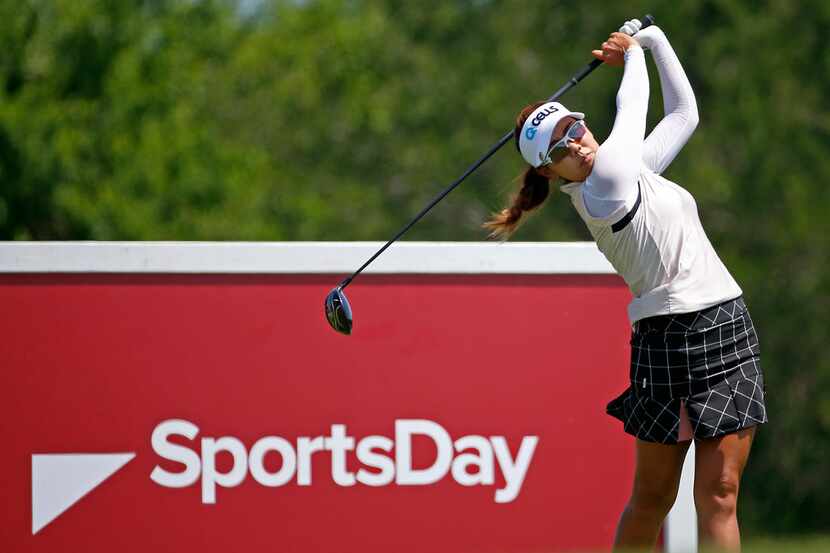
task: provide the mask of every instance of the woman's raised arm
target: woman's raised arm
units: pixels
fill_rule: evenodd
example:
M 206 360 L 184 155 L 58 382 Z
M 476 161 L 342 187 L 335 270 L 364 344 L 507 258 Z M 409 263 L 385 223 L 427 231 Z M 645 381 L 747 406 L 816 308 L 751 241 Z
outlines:
M 591 174 L 587 180 L 583 192 L 589 210 L 594 215 L 608 211 L 608 206 L 603 207 L 602 203 L 632 200 L 636 197 L 638 176 L 643 152 L 649 92 L 648 74 L 646 68 L 643 51 L 638 41 L 622 33 L 613 33 L 607 42 L 603 44 L 603 50 L 594 52 L 595 57 L 619 58 L 619 64 L 624 63 L 624 71 L 617 95 L 617 111 L 612 131 L 597 152 Z
M 636 33 L 636 38 L 643 47 L 651 50 L 660 77 L 664 106 L 664 117 L 646 138 L 643 155 L 643 160 L 647 167 L 659 174 L 665 170 L 690 138 L 699 121 L 696 102 L 693 90 L 678 58 L 663 31 L 658 26 L 651 26 Z

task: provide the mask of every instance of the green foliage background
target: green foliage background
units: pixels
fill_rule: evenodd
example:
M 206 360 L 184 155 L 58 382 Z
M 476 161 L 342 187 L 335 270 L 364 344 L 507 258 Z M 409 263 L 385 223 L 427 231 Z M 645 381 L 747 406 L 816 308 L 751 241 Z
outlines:
M 0 240 L 385 240 L 507 130 L 522 105 L 548 96 L 590 59 L 589 52 L 626 19 L 651 11 L 672 41 L 696 90 L 701 119 L 697 132 L 666 174 L 695 194 L 708 235 L 743 288 L 762 341 L 772 423 L 761 429 L 744 482 L 741 510 L 744 528 L 755 533 L 830 531 L 830 356 L 825 349 L 829 313 L 830 113 L 824 103 L 830 95 L 830 3 L 823 1 L 680 0 L 673 2 L 584 2 L 329 0 L 259 2 L 146 0 L 142 1 L 28 0 L 0 5 Z M 480 222 L 505 203 L 523 163 L 509 144 L 406 235 L 412 240 L 483 240 Z M 620 70 L 602 67 L 562 99 L 568 106 L 586 112 L 597 137 L 608 135 Z M 517 240 L 586 240 L 591 238 L 560 192 L 518 232 Z M 662 113 L 658 79 L 652 66 L 652 125 Z

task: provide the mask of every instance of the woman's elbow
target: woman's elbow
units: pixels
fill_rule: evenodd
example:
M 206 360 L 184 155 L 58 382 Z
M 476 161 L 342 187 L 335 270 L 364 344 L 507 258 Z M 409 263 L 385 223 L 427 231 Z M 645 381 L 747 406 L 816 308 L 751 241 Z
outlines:
M 690 132 L 694 131 L 697 127 L 699 123 L 699 116 L 696 104 L 693 102 L 689 111 L 687 118 L 687 125 L 690 131 Z
M 695 100 L 679 107 L 675 114 L 679 121 L 681 121 L 679 127 L 689 135 L 697 128 L 699 121 L 699 116 Z

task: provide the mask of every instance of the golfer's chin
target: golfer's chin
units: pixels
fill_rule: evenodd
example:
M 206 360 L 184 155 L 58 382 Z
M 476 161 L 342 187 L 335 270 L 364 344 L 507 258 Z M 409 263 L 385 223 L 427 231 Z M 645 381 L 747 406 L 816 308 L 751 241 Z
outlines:
M 562 161 L 558 166 L 554 167 L 554 171 L 559 177 L 572 182 L 580 182 L 585 180 L 590 174 L 593 168 L 594 158 L 594 153 L 589 153 L 584 158 L 580 157 L 569 157 Z

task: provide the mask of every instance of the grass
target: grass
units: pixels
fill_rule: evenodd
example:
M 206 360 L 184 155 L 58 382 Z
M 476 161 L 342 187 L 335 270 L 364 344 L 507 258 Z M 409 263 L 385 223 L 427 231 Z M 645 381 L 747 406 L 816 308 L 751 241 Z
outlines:
M 830 534 L 822 535 L 789 537 L 785 538 L 770 537 L 749 539 L 744 541 L 742 549 L 742 553 L 830 553 Z M 717 550 L 709 549 L 701 547 L 698 553 L 719 553 Z M 655 553 L 659 551 L 659 549 L 655 549 Z M 644 553 L 640 551 L 635 553 Z
M 830 553 L 830 535 L 822 535 L 820 536 L 809 536 L 782 538 L 767 538 L 748 540 L 743 546 L 743 553 Z M 706 549 L 701 549 L 701 553 L 707 553 Z

